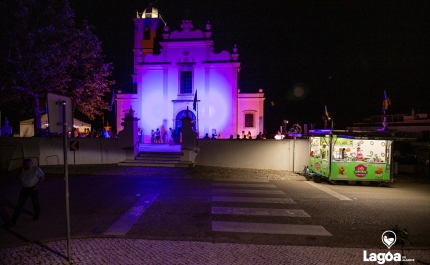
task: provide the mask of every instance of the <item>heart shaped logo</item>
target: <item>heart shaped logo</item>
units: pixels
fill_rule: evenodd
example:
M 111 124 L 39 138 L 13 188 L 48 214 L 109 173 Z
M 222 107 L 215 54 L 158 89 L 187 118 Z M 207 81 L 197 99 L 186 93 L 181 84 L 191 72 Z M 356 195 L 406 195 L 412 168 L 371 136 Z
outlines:
M 389 249 L 395 244 L 396 240 L 396 235 L 393 231 L 389 230 L 386 230 L 382 235 L 382 241 L 387 247 Z

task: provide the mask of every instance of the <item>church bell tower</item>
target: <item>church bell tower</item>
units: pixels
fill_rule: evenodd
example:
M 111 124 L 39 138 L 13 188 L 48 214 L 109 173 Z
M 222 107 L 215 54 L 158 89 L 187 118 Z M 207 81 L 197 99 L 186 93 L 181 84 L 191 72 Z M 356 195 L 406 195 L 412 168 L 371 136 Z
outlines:
M 154 44 L 156 36 L 156 32 L 159 25 L 164 21 L 158 11 L 151 2 L 146 9 L 141 13 L 137 11 L 136 16 L 134 20 L 134 50 L 133 48 L 134 56 L 134 65 L 136 65 L 143 62 L 143 58 L 146 54 L 154 52 Z

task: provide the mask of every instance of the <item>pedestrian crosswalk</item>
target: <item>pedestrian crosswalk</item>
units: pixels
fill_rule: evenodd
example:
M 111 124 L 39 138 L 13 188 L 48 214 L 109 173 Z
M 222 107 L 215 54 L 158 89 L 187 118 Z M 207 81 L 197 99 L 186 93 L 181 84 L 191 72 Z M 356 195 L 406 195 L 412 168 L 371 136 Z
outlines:
M 264 203 L 271 203 L 292 204 L 297 204 L 290 198 L 275 198 L 277 197 L 272 198 L 252 197 L 239 197 L 219 196 L 212 196 L 212 202 L 243 202 Z
M 212 232 L 247 233 L 281 234 L 300 235 L 333 236 L 323 226 L 317 225 L 294 224 L 288 223 L 288 218 L 312 218 L 304 209 L 297 209 L 297 204 L 292 198 L 288 198 L 286 194 L 268 181 L 266 180 L 232 180 L 214 179 L 212 186 L 212 200 L 211 213 L 213 217 L 212 226 Z M 261 222 L 243 221 L 245 216 L 252 221 L 253 217 L 270 219 L 268 222 Z M 271 218 L 287 218 L 281 222 L 272 223 Z M 228 221 L 224 221 L 222 217 L 228 217 Z M 255 207 L 256 204 L 265 206 L 259 207 Z
M 300 217 L 311 217 L 304 210 L 290 209 L 276 209 L 254 208 L 246 208 L 226 207 L 212 207 L 212 214 L 219 214 L 242 215 L 249 215 L 272 216 L 279 216 Z
M 131 228 L 151 204 L 155 201 L 159 194 L 157 192 L 153 194 L 147 194 L 140 199 L 130 210 L 125 213 L 113 224 L 102 234 L 106 235 L 125 235 Z M 140 194 L 137 195 L 140 196 Z
M 281 191 L 277 190 L 255 190 L 237 189 L 212 189 L 212 194 L 223 193 L 231 193 L 235 194 L 242 193 L 260 194 L 264 194 L 275 195 L 275 194 L 280 195 L 284 195 L 286 194 Z

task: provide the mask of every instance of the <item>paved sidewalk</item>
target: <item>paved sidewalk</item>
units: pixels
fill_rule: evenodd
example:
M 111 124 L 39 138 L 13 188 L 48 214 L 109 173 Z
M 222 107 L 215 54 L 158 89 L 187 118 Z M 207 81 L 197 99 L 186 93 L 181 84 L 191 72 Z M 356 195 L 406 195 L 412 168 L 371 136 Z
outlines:
M 377 264 L 377 262 L 363 262 L 363 248 L 339 248 L 273 245 L 258 245 L 202 242 L 148 240 L 142 239 L 102 238 L 90 238 L 88 239 L 76 239 L 71 241 L 72 260 L 71 264 Z M 29 264 L 68 264 L 67 259 L 66 240 L 53 242 L 35 244 L 14 248 L 0 249 L 0 264 L 14 265 Z M 410 261 L 405 264 L 430 264 L 430 250 L 408 250 L 403 254 L 408 259 L 414 259 L 414 262 Z M 387 253 L 388 249 L 366 249 L 369 257 L 369 253 Z M 398 250 L 391 250 L 391 253 L 398 253 Z M 391 261 L 386 263 L 393 264 Z
M 177 145 L 161 144 L 153 144 L 143 143 L 145 144 L 140 144 L 139 149 L 140 152 L 180 152 L 181 150 L 181 145 L 175 144 Z
M 71 245 L 72 253 L 72 264 L 220 264 L 224 265 L 231 264 L 379 264 L 375 262 L 363 262 L 363 248 L 341 248 L 298 246 L 219 243 L 188 241 L 172 241 L 118 238 L 90 238 L 86 239 L 72 239 Z M 232 176 L 236 179 L 277 179 L 304 180 L 303 177 L 290 172 L 266 170 L 213 168 L 199 167 L 188 169 L 178 169 L 130 168 L 126 170 L 115 165 L 81 165 L 76 168 L 75 173 L 94 175 L 121 175 L 145 177 L 159 177 L 168 176 L 202 178 L 228 178 Z M 66 240 L 39 243 L 34 242 L 24 246 L 0 249 L 0 264 L 10 265 L 33 264 L 68 264 L 67 257 Z M 403 253 L 406 258 L 415 260 L 415 262 L 408 262 L 404 264 L 430 264 L 430 250 L 408 250 Z M 373 253 L 387 253 L 389 249 L 383 248 L 381 243 L 381 249 L 366 249 L 368 254 Z M 45 172 L 61 173 L 63 168 L 53 167 L 48 167 Z M 397 253 L 399 248 L 397 245 L 395 250 L 391 250 L 391 253 Z M 399 264 L 399 262 L 387 262 L 384 264 Z

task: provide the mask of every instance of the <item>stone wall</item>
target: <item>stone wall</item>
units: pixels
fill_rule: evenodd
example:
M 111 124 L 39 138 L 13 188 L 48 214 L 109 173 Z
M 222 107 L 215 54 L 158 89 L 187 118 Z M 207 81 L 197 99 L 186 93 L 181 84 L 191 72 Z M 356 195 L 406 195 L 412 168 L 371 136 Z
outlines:
M 198 143 L 200 149 L 195 161 L 195 165 L 213 166 L 243 168 L 268 169 L 278 170 L 302 171 L 305 165 L 308 165 L 309 143 L 308 139 L 299 139 L 295 140 L 291 139 L 281 140 L 233 140 L 223 139 L 211 140 L 199 139 Z M 293 156 L 294 158 L 294 170 L 293 169 Z
M 203 166 L 215 166 L 237 168 L 248 168 L 263 169 L 284 170 L 293 171 L 293 151 L 294 143 L 293 139 L 280 141 L 274 140 L 229 140 L 225 139 L 213 140 L 198 139 L 199 150 L 195 159 L 195 164 Z M 14 138 L 0 138 L 0 154 L 1 170 L 11 170 L 22 166 L 22 158 L 32 157 L 36 165 L 63 165 L 63 138 L 59 137 L 53 138 L 26 137 Z M 117 138 L 106 139 L 104 138 L 67 138 L 67 153 L 69 165 L 78 164 L 114 164 L 126 160 L 126 151 L 120 146 Z M 307 165 L 308 155 L 308 141 L 304 139 L 296 139 L 295 144 L 294 171 L 301 171 L 304 165 Z M 70 151 L 70 143 L 73 141 L 79 141 L 79 151 Z
M 45 138 L 39 137 L 0 137 L 0 170 L 11 170 L 22 166 L 22 158 L 32 158 L 35 165 L 62 165 L 64 160 L 63 141 L 62 137 Z M 118 138 L 67 138 L 67 147 L 68 165 L 79 164 L 109 164 L 116 163 L 126 160 L 126 151 L 120 147 L 118 143 Z M 79 147 L 79 151 L 70 151 L 70 145 L 71 141 L 78 141 Z

